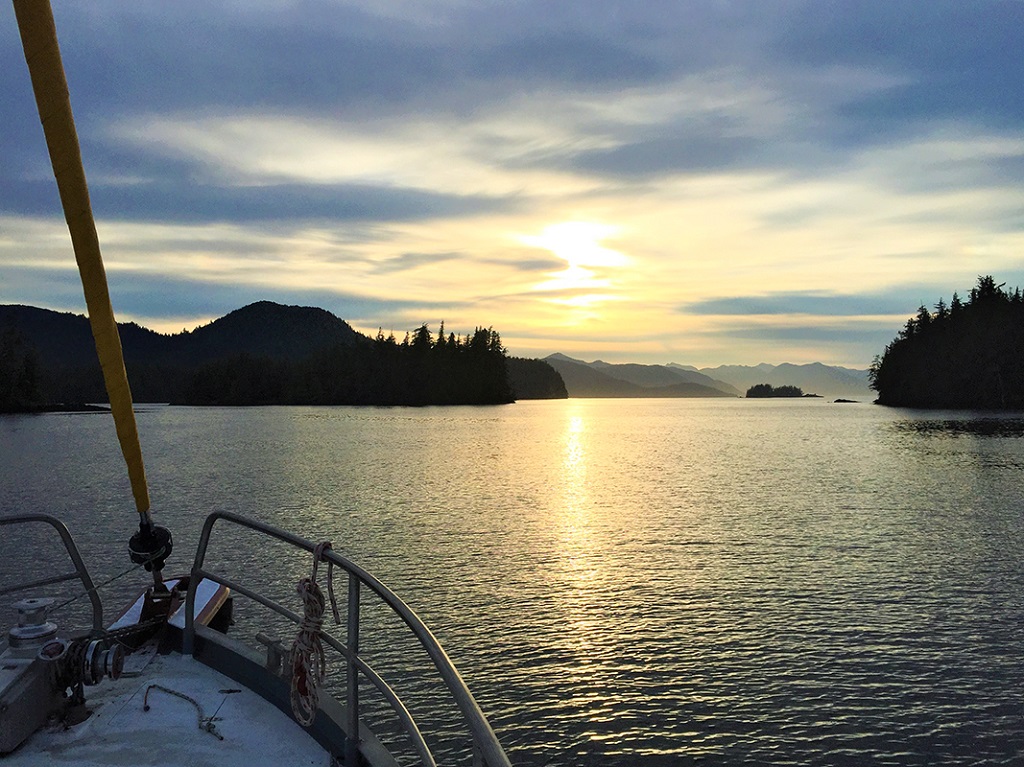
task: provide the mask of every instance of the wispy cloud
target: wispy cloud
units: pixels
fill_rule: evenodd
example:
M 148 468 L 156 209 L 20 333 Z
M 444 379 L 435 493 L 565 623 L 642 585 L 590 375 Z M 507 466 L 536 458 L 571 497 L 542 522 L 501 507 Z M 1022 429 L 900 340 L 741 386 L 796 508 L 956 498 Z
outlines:
M 800 292 L 796 293 L 780 293 L 758 296 L 745 296 L 703 299 L 680 307 L 679 312 L 712 315 L 792 315 L 803 314 L 830 317 L 835 316 L 898 315 L 907 311 L 906 295 L 846 295 L 831 293 Z

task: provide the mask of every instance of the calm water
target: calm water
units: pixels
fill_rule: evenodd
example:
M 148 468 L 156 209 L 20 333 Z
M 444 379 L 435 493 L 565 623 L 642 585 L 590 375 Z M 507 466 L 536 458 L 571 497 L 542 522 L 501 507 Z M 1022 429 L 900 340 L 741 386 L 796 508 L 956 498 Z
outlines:
M 200 518 L 211 510 L 237 510 L 322 540 L 376 572 L 420 613 L 450 652 L 517 765 L 983 765 L 1024 763 L 1024 417 L 915 412 L 813 401 L 571 400 L 489 408 L 367 409 L 337 408 L 195 409 L 154 407 L 138 414 L 155 512 L 175 533 L 177 569 L 187 569 Z M 109 417 L 100 414 L 0 418 L 0 511 L 45 511 L 66 518 L 99 577 L 121 571 L 134 513 Z M 26 546 L 4 539 L 4 566 Z M 259 571 L 257 554 L 234 566 Z

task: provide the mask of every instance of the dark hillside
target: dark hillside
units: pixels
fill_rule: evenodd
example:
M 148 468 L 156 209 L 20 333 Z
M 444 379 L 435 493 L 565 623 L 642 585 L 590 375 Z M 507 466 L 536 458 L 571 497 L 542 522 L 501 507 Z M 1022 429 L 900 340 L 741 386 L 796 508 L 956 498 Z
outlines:
M 716 387 L 690 382 L 682 382 L 662 387 L 645 387 L 638 396 L 654 398 L 665 397 L 697 398 L 702 397 L 731 397 L 736 395 L 729 394 Z
M 184 404 L 270 404 L 365 405 L 493 404 L 513 401 L 507 369 L 507 353 L 493 328 L 479 328 L 463 337 L 439 334 L 435 339 L 424 324 L 400 344 L 392 337 L 372 340 L 354 331 L 347 323 L 323 309 L 259 302 L 238 310 L 194 331 L 165 336 L 131 323 L 118 325 L 134 401 L 139 402 L 176 402 Z M 84 316 L 22 306 L 0 306 L 0 412 L 59 403 L 106 402 L 106 397 L 88 321 Z M 535 389 L 550 397 L 550 382 L 535 365 L 520 369 L 523 392 Z
M 175 399 L 200 365 L 216 360 L 239 355 L 278 361 L 296 361 L 304 359 L 324 348 L 348 347 L 370 341 L 333 314 L 318 308 L 278 305 L 265 300 L 242 308 L 191 332 L 167 335 L 144 328 L 132 322 L 117 324 L 134 399 L 139 402 L 160 402 Z M 0 305 L 0 328 L 11 327 L 34 353 L 39 367 L 39 392 L 44 402 L 98 402 L 107 400 L 87 316 L 19 305 Z
M 322 309 L 310 307 L 288 306 L 263 301 L 246 306 L 193 331 L 172 335 L 158 333 L 133 323 L 117 323 L 127 365 L 131 368 L 141 364 L 192 365 L 226 356 L 240 354 L 286 360 L 304 359 L 324 347 L 350 346 L 359 343 L 369 343 L 369 339 L 353 330 L 345 321 Z M 0 326 L 13 325 L 35 349 L 41 363 L 47 367 L 88 367 L 96 364 L 96 355 L 87 316 L 19 305 L 2 305 L 0 309 Z
M 655 387 L 668 386 L 678 383 L 683 379 L 671 369 L 663 366 L 655 365 L 643 365 L 634 363 L 614 364 L 596 360 L 588 365 L 614 378 L 628 381 L 644 387 Z
M 536 399 L 559 399 L 569 397 L 564 381 L 557 371 L 549 364 L 543 360 L 510 357 L 507 361 L 507 368 L 509 380 L 513 395 L 517 400 Z
M 622 364 L 612 364 L 601 362 L 586 363 L 560 354 L 554 354 L 544 359 L 561 374 L 570 397 L 660 398 L 699 397 L 716 397 L 737 396 L 738 392 L 730 386 L 702 374 L 656 365 Z
M 262 301 L 248 305 L 193 331 L 171 337 L 179 357 L 177 361 L 197 363 L 239 354 L 282 360 L 301 360 L 326 347 L 346 347 L 361 343 L 370 343 L 369 339 L 353 330 L 348 323 L 325 310 L 313 307 L 287 306 L 267 301 Z
M 621 364 L 606 363 L 602 361 L 594 361 L 589 366 L 615 378 L 633 383 L 645 388 L 672 390 L 674 386 L 680 394 L 666 394 L 658 396 L 692 396 L 684 392 L 702 392 L 701 388 L 696 389 L 678 384 L 695 384 L 702 388 L 715 389 L 732 396 L 738 396 L 740 392 L 730 384 L 715 379 L 695 370 L 664 365 L 647 365 L 631 363 Z M 693 396 L 703 396 L 701 393 Z
M 0 310 L 0 327 L 10 327 L 16 329 L 25 342 L 32 346 L 41 364 L 50 367 L 57 365 L 70 367 L 96 365 L 96 354 L 88 319 L 83 315 L 59 312 L 23 305 L 1 305 Z
M 85 316 L 20 305 L 0 305 L 0 333 L 11 334 L 30 352 L 36 366 L 36 382 L 34 403 L 76 403 L 105 401 L 106 397 L 89 322 Z
M 573 361 L 563 355 L 555 354 L 544 359 L 561 375 L 570 397 L 633 397 L 641 395 L 642 387 L 610 376 L 585 364 Z

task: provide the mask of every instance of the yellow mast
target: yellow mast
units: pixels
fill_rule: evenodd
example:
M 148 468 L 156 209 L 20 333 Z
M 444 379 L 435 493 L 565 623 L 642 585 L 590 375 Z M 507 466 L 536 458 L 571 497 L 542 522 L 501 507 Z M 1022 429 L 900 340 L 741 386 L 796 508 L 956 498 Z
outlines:
M 150 523 L 150 502 L 141 450 L 121 345 L 111 304 L 76 131 L 51 8 L 48 0 L 13 0 L 16 15 L 41 121 L 83 286 L 90 323 L 96 346 L 118 438 L 127 466 L 136 506 L 142 522 L 148 527 Z

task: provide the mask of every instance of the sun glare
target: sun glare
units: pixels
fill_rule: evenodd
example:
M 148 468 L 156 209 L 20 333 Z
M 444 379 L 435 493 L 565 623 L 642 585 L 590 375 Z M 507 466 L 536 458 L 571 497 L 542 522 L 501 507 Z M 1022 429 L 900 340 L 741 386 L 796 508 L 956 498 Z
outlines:
M 590 222 L 575 221 L 558 223 L 546 227 L 539 235 L 523 236 L 519 240 L 524 244 L 549 251 L 566 262 L 566 269 L 550 274 L 550 279 L 535 286 L 538 291 L 572 291 L 606 289 L 612 284 L 606 277 L 598 276 L 598 271 L 625 266 L 629 258 L 617 251 L 603 246 L 601 242 L 617 233 L 618 227 Z M 607 300 L 611 296 L 603 295 L 599 298 L 595 297 L 587 303 L 593 303 L 597 300 Z
M 548 250 L 567 261 L 570 267 L 610 267 L 623 266 L 627 259 L 623 254 L 603 246 L 599 243 L 618 232 L 617 227 L 589 222 L 564 222 L 546 227 L 539 236 L 528 236 L 521 238 L 525 244 Z

